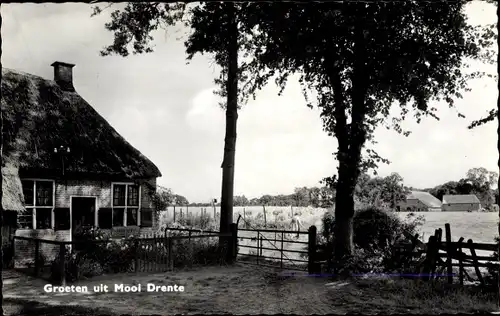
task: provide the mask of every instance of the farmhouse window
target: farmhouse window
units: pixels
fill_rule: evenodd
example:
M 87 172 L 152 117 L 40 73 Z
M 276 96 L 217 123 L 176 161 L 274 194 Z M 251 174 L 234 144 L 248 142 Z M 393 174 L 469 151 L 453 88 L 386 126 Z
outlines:
M 115 227 L 119 227 L 124 226 L 124 208 L 113 208 L 112 218 L 113 226 Z
M 32 229 L 33 227 L 33 209 L 31 208 L 27 208 L 26 210 L 18 215 L 19 228 L 24 229 Z
M 26 206 L 33 206 L 34 204 L 34 181 L 22 181 L 22 186 L 25 203 Z
M 127 226 L 137 226 L 138 218 L 138 209 L 136 208 L 128 208 L 127 211 Z
M 39 208 L 37 209 L 36 210 L 36 228 L 39 229 L 47 229 L 51 228 L 51 217 L 52 209 L 43 208 Z
M 112 216 L 112 223 L 114 227 L 125 226 L 136 226 L 139 224 L 140 210 L 140 185 L 130 184 L 114 183 L 112 186 L 113 199 L 112 209 L 113 207 Z
M 69 230 L 70 228 L 70 209 L 68 208 L 56 208 L 54 211 L 55 220 L 54 221 L 54 230 Z
M 47 229 L 52 227 L 52 215 L 54 208 L 54 181 L 50 180 L 21 180 L 25 204 L 27 212 L 20 217 L 20 224 L 22 228 L 37 229 Z M 30 215 L 32 219 L 29 219 Z

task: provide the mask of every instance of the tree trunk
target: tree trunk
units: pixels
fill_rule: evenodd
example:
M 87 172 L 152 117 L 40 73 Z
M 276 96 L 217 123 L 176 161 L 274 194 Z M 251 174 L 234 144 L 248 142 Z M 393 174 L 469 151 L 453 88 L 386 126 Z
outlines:
M 220 223 L 220 233 L 230 233 L 230 225 L 233 221 L 233 203 L 234 181 L 235 155 L 235 150 L 237 134 L 238 102 L 238 31 L 236 19 L 236 14 L 233 3 L 228 3 L 228 15 L 229 19 L 228 30 L 228 57 L 226 91 L 227 91 L 226 120 L 225 142 L 224 149 L 224 156 L 222 164 L 223 173 L 222 178 L 221 206 Z M 219 241 L 221 245 L 227 238 L 221 237 Z
M 497 149 L 500 156 L 500 93 L 497 99 L 497 119 L 498 123 L 497 134 Z M 500 36 L 498 36 L 497 39 L 498 52 L 497 55 L 497 73 L 498 77 L 497 79 L 498 91 L 500 91 Z M 497 35 L 500 35 L 500 7 L 500 3 L 497 2 Z M 500 176 L 498 179 L 498 185 L 497 189 L 499 192 L 499 197 L 497 202 L 500 206 Z M 497 276 L 498 287 L 500 290 L 500 267 Z M 498 232 L 500 237 L 500 207 L 499 210 L 499 215 Z M 500 259 L 500 242 L 499 247 L 497 251 Z M 500 157 L 499 155 L 498 165 L 500 170 Z
M 350 190 L 349 177 L 347 170 L 343 172 L 340 166 L 339 171 L 339 177 L 337 185 L 337 191 L 342 198 L 336 199 L 335 204 L 334 246 L 334 257 L 338 262 L 347 256 L 351 255 L 354 247 L 353 244 L 353 228 L 354 206 L 354 190 Z
M 4 315 L 3 302 L 3 242 L 3 216 L 4 212 L 3 207 L 3 175 L 1 171 L 4 164 L 3 157 L 3 141 L 4 143 L 3 134 L 3 113 L 0 108 L 0 240 L 2 241 L 2 245 L 0 248 L 0 315 Z M 2 42 L 0 37 L 0 48 Z M 0 18 L 0 25 L 1 23 L 1 16 Z M 1 47 L 0 52 L 1 54 Z M 1 62 L 0 67 L 1 69 Z

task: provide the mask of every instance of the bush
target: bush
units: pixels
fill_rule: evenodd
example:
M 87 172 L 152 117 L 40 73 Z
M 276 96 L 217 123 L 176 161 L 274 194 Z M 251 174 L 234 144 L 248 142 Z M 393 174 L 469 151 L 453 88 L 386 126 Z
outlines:
M 408 269 L 412 259 L 411 256 L 404 256 L 397 252 L 399 245 L 412 242 L 410 238 L 416 234 L 418 227 L 422 225 L 424 220 L 423 216 L 416 217 L 413 215 L 408 216 L 406 220 L 401 220 L 396 214 L 374 207 L 368 207 L 356 211 L 354 216 L 353 225 L 353 238 L 355 249 L 351 258 L 347 258 L 341 265 L 351 272 L 357 273 L 376 272 L 403 272 L 405 268 Z M 319 244 L 326 249 L 326 252 L 332 254 L 328 259 L 332 262 L 335 262 L 335 255 L 333 251 L 334 235 L 333 230 L 335 223 L 334 211 L 329 211 L 323 215 L 323 229 L 318 241 Z
M 179 268 L 196 265 L 204 265 L 223 264 L 225 261 L 225 257 L 226 251 L 225 247 L 220 248 L 219 244 L 218 237 L 208 238 L 193 239 L 190 241 L 185 239 L 181 240 L 174 240 L 172 253 L 173 257 L 173 263 L 174 267 Z
M 66 264 L 66 279 L 70 282 L 80 279 L 82 277 L 88 277 L 100 275 L 106 272 L 125 272 L 129 271 L 133 264 L 135 258 L 134 239 L 132 238 L 127 240 L 123 239 L 121 241 L 111 240 L 109 235 L 97 229 L 84 229 L 79 231 L 76 239 L 85 243 L 74 245 L 71 250 L 67 245 L 65 258 Z M 60 280 L 60 256 L 58 254 L 51 264 L 51 278 L 55 280 Z M 103 241 L 98 243 L 94 241 Z

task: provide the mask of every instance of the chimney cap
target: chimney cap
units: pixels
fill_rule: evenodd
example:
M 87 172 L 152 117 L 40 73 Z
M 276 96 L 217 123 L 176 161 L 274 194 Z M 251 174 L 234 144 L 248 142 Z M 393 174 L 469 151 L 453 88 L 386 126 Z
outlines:
M 56 61 L 52 63 L 51 66 L 59 66 L 59 65 L 72 68 L 73 66 L 74 68 L 75 64 L 66 63 L 64 62 Z

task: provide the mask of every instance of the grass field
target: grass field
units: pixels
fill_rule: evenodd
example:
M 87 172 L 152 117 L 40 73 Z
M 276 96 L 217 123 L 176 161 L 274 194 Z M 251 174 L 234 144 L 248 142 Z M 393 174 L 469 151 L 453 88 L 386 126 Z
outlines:
M 436 229 L 440 228 L 444 229 L 445 223 L 450 223 L 452 240 L 457 241 L 461 236 L 466 240 L 471 239 L 475 242 L 488 243 L 493 243 L 497 232 L 498 214 L 494 213 L 480 212 L 421 212 L 413 214 L 424 216 L 425 222 L 419 230 L 420 237 L 426 242 Z M 315 225 L 320 235 L 322 224 L 321 220 L 327 209 L 307 207 L 280 207 L 266 206 L 266 222 L 270 228 L 289 230 L 288 225 L 293 214 L 298 213 L 304 226 L 302 230 L 306 231 L 311 225 Z M 235 207 L 233 218 L 235 222 L 239 215 L 245 216 L 249 228 L 262 227 L 264 223 L 263 206 L 253 206 L 251 207 Z M 268 240 L 277 239 L 281 240 L 281 234 L 264 233 L 263 247 L 276 249 L 274 250 L 263 250 L 262 255 L 272 257 L 281 258 L 281 242 L 269 242 Z M 306 250 L 306 245 L 284 242 L 283 250 L 302 251 Z M 284 257 L 285 265 L 296 264 L 285 259 L 303 259 L 299 253 L 291 252 L 285 252 Z M 199 216 L 202 211 L 200 207 L 188 207 L 188 216 Z M 285 233 L 285 240 L 291 240 L 307 242 L 307 234 L 301 234 L 298 239 Z M 238 242 L 242 245 L 257 247 L 257 240 L 242 239 Z M 239 254 L 256 254 L 256 250 L 240 246 Z M 239 237 L 258 237 L 255 232 L 239 231 Z M 165 220 L 173 221 L 173 208 L 169 208 L 165 214 Z M 177 219 L 179 219 L 180 209 L 184 210 L 182 215 L 186 217 L 186 208 L 176 207 Z M 206 207 L 206 214 L 213 218 L 213 208 Z M 408 212 L 395 213 L 403 219 L 407 218 Z M 492 252 L 477 251 L 477 255 L 490 255 Z M 242 219 L 239 226 L 244 228 L 244 220 Z M 216 208 L 216 213 L 220 212 L 220 208 Z
M 481 294 L 472 288 L 460 289 L 437 284 L 420 284 L 407 280 L 399 280 L 387 278 L 371 279 L 356 278 L 345 281 L 299 276 L 287 277 L 268 269 L 260 269 L 239 264 L 229 267 L 211 267 L 154 274 L 116 275 L 82 281 L 74 285 L 84 285 L 93 290 L 94 285 L 105 284 L 112 290 L 115 284 L 127 284 L 184 285 L 184 292 L 156 292 L 124 293 L 111 291 L 104 293 L 45 293 L 43 289 L 44 281 L 23 276 L 6 283 L 4 289 L 6 315 L 154 315 L 195 314 L 296 314 L 300 315 L 321 314 L 334 314 L 343 315 L 347 313 L 364 314 L 423 314 L 489 312 L 497 309 L 495 295 Z M 32 306 L 28 313 L 26 309 L 26 301 Z
M 421 212 L 415 214 L 424 216 L 426 220 L 421 230 L 426 240 L 438 228 L 444 228 L 444 223 L 450 223 L 451 226 L 452 238 L 457 240 L 461 237 L 468 239 L 472 239 L 476 242 L 493 242 L 495 236 L 498 235 L 497 226 L 499 217 L 497 213 L 479 212 Z M 316 225 L 319 231 L 321 228 L 321 219 L 323 215 L 327 210 L 323 208 L 301 207 L 286 207 L 266 206 L 267 223 L 280 222 L 284 224 L 288 224 L 292 213 L 299 212 L 303 224 L 306 228 L 312 225 Z M 243 218 L 244 212 L 249 223 L 257 218 L 263 219 L 263 206 L 251 206 L 249 207 L 234 207 L 234 213 L 233 218 L 235 222 L 240 214 Z M 177 218 L 179 218 L 181 209 L 185 217 L 186 211 L 193 216 L 200 216 L 202 207 L 176 207 Z M 213 218 L 214 211 L 212 207 L 206 207 L 206 214 Z M 169 207 L 166 213 L 171 220 L 173 216 L 173 207 Z M 397 215 L 405 219 L 408 213 L 406 212 L 401 212 Z M 216 207 L 216 213 L 220 214 L 220 207 Z

